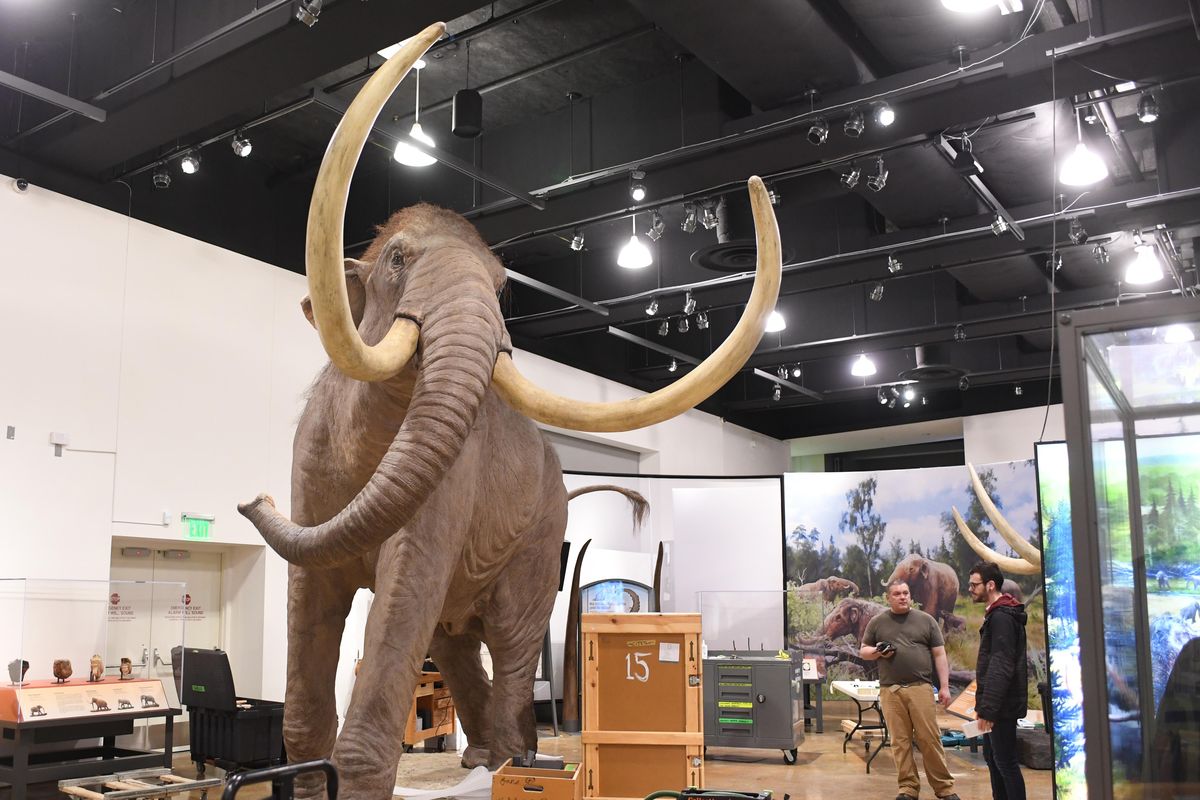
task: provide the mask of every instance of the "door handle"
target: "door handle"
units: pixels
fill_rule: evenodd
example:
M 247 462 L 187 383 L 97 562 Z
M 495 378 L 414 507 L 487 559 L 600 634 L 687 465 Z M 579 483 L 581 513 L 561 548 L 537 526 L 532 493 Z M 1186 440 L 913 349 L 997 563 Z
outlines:
M 163 660 L 160 655 L 158 647 L 153 649 L 154 666 L 172 666 L 171 662 Z

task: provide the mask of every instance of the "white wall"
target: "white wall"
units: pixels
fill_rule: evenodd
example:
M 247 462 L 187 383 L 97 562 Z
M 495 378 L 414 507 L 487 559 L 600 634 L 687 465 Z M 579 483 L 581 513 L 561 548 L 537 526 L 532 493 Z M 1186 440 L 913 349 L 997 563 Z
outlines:
M 978 464 L 996 463 L 1034 458 L 1034 446 L 1037 441 L 1059 441 L 1065 439 L 1063 405 L 1051 405 L 1048 414 L 1046 407 L 1029 408 L 974 416 L 963 419 L 963 433 L 965 457 L 969 463 Z M 1041 434 L 1045 422 L 1045 435 Z
M 112 537 L 186 543 L 180 512 L 214 515 L 211 542 L 235 554 L 225 577 L 245 585 L 229 586 L 227 611 L 243 620 L 261 620 L 261 658 L 239 656 L 238 686 L 272 699 L 282 698 L 285 677 L 286 565 L 268 549 L 234 507 L 266 490 L 288 511 L 292 435 L 306 389 L 325 359 L 316 336 L 299 312 L 298 301 L 306 292 L 304 277 L 32 186 L 27 193 L 0 192 L 0 337 L 4 354 L 0 393 L 0 434 L 12 425 L 15 437 L 0 439 L 0 575 L 107 580 Z M 784 443 L 746 431 L 709 414 L 693 411 L 658 426 L 623 434 L 567 435 L 638 453 L 641 471 L 696 475 L 777 474 L 787 470 L 789 453 Z M 519 351 L 514 361 L 532 380 L 585 401 L 638 397 L 637 390 Z M 247 650 L 253 633 L 241 625 L 230 631 L 229 644 Z M 68 434 L 71 444 L 59 458 L 47 440 L 51 431 Z

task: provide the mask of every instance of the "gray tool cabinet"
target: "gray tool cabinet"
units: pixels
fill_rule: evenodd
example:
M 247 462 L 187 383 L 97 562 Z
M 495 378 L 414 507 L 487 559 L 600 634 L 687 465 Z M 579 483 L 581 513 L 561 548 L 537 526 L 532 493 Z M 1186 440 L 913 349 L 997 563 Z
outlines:
M 752 652 L 712 651 L 704 661 L 704 740 L 706 746 L 782 749 L 785 763 L 795 764 L 798 748 L 804 737 L 804 716 L 801 660 L 798 655 L 785 659 Z

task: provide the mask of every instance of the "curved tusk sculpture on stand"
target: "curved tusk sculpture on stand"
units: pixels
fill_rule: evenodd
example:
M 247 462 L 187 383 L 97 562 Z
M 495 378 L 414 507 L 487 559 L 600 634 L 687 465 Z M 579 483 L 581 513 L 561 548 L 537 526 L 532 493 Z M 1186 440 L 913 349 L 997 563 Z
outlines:
M 958 529 L 971 548 L 984 560 L 995 564 L 1008 573 L 1029 575 L 1040 574 L 1042 570 L 1041 552 L 1021 536 L 1003 516 L 992 501 L 972 464 L 968 463 L 967 467 L 976 496 L 988 518 L 1005 540 L 1020 557 L 1016 558 L 1001 555 L 983 543 L 968 526 L 955 506 L 951 509 Z

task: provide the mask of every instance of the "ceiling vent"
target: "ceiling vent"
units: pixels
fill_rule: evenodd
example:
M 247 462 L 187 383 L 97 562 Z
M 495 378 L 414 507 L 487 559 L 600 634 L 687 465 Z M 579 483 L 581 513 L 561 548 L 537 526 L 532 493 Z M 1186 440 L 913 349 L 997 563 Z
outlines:
M 732 273 L 752 272 L 756 269 L 757 257 L 754 224 L 748 196 L 722 196 L 716 208 L 717 224 L 717 243 L 703 247 L 692 253 L 690 261 L 697 266 L 716 271 Z M 782 264 L 788 264 L 792 258 L 792 252 L 785 247 L 782 251 Z
M 923 382 L 948 381 L 956 380 L 966 374 L 966 370 L 947 364 L 930 364 L 925 361 L 926 352 L 924 346 L 915 346 L 914 351 L 916 365 L 912 368 L 899 373 L 900 379 Z

